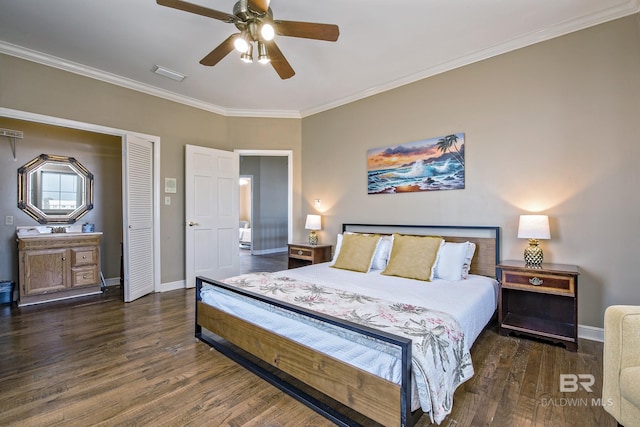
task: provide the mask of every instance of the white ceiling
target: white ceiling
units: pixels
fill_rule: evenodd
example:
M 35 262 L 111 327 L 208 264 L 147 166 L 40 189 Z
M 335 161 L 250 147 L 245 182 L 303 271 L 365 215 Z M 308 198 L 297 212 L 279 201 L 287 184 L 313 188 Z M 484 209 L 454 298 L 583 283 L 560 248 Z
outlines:
M 637 12 L 640 8 L 640 0 L 274 0 L 270 3 L 275 19 L 338 24 L 341 35 L 336 43 L 277 36 L 278 45 L 296 72 L 293 78 L 282 81 L 270 65 L 244 64 L 234 51 L 214 67 L 201 66 L 198 61 L 236 30 L 232 24 L 157 5 L 155 0 L 0 0 L 0 52 L 89 76 L 229 116 L 303 117 L 502 53 Z M 195 3 L 231 14 L 235 0 L 190 0 Z M 188 75 L 181 83 L 151 73 L 155 64 Z

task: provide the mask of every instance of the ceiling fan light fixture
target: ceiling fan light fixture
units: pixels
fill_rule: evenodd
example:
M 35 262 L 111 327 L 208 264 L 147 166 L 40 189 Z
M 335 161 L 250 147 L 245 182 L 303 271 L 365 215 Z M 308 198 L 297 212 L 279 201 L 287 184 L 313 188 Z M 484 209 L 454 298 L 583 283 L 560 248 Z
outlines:
M 270 23 L 266 22 L 262 24 L 260 31 L 263 40 L 268 41 L 273 40 L 273 39 L 275 35 L 275 31 L 273 27 Z
M 240 57 L 241 60 L 246 63 L 252 63 L 253 61 L 253 46 L 250 44 L 248 44 L 248 48 L 247 51 L 242 53 Z
M 274 20 L 269 0 L 235 0 L 232 14 L 219 11 L 202 5 L 190 3 L 186 0 L 155 0 L 158 5 L 214 19 L 234 26 L 238 31 L 228 36 L 216 47 L 199 61 L 203 66 L 214 66 L 234 50 L 238 51 L 243 62 L 253 62 L 254 43 L 259 54 L 258 61 L 264 64 L 269 62 L 281 79 L 285 80 L 294 76 L 295 72 L 286 58 L 274 40 L 275 35 L 333 42 L 337 41 L 339 36 L 339 29 L 338 25 L 298 21 Z
M 237 51 L 241 53 L 245 53 L 249 51 L 250 45 L 246 38 L 245 34 L 240 34 L 235 38 L 234 42 L 234 46 Z
M 268 54 L 267 47 L 265 44 L 259 41 L 258 44 L 258 51 L 259 55 L 258 58 L 258 62 L 262 64 L 268 64 L 271 60 Z

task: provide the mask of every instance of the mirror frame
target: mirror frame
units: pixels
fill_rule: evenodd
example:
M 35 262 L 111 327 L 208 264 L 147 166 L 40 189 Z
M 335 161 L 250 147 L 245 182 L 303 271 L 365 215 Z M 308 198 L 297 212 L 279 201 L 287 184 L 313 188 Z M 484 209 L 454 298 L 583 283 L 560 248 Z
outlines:
M 85 215 L 88 211 L 93 209 L 93 174 L 74 158 L 70 157 L 54 155 L 41 154 L 18 169 L 18 208 L 19 208 L 41 224 L 58 223 L 62 223 L 73 224 L 80 218 Z M 30 203 L 29 196 L 31 189 L 31 184 L 29 179 L 32 172 L 49 162 L 66 163 L 77 174 L 84 178 L 85 203 L 68 214 L 60 215 L 53 215 L 43 212 L 41 208 Z

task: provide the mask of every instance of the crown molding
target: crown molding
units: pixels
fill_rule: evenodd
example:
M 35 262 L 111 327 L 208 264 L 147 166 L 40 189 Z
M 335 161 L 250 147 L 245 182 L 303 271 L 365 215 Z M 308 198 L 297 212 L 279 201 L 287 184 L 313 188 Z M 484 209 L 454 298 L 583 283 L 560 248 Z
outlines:
M 640 12 L 640 0 L 630 0 L 612 8 L 605 9 L 593 14 L 562 22 L 556 25 L 520 36 L 494 46 L 443 62 L 437 65 L 407 76 L 353 94 L 347 97 L 325 104 L 301 111 L 302 118 L 306 117 L 378 94 L 461 67 L 538 43 L 630 15 Z
M 9 55 L 105 82 L 225 116 L 234 117 L 293 118 L 303 118 L 378 94 L 476 62 L 593 26 L 640 12 L 640 0 L 629 0 L 614 7 L 605 9 L 595 13 L 559 23 L 538 31 L 532 32 L 488 48 L 446 61 L 421 71 L 352 94 L 340 99 L 303 110 L 258 110 L 230 109 L 162 89 L 97 69 L 8 43 L 0 41 L 0 52 Z
M 9 55 L 83 76 L 151 95 L 203 110 L 226 116 L 282 118 L 301 118 L 299 111 L 275 110 L 255 110 L 227 109 L 220 106 L 178 94 L 117 75 L 40 52 L 2 41 L 0 41 L 0 52 Z

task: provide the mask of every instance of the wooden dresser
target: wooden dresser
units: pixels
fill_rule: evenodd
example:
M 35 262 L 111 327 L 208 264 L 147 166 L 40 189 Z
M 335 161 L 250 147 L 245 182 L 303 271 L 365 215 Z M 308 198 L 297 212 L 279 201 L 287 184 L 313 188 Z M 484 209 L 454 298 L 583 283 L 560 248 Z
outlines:
M 102 232 L 92 233 L 57 233 L 18 237 L 19 265 L 19 306 L 67 298 L 100 293 L 101 289 L 100 270 L 100 245 Z

